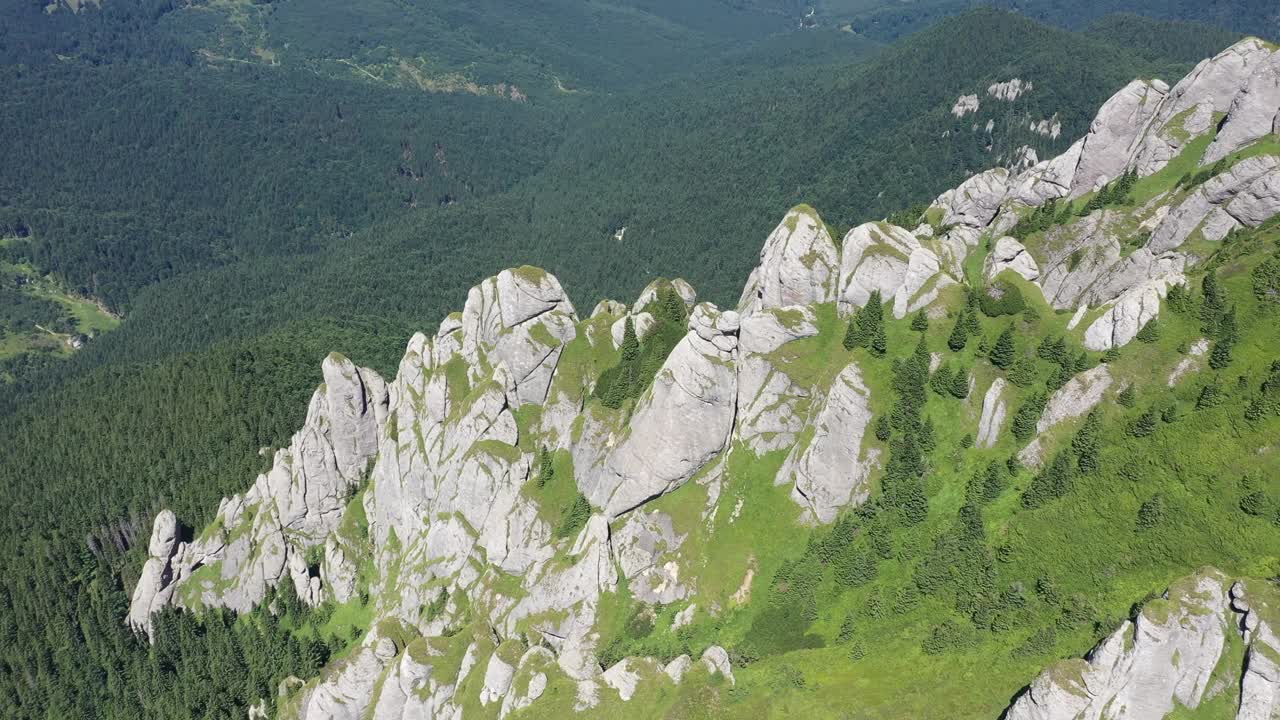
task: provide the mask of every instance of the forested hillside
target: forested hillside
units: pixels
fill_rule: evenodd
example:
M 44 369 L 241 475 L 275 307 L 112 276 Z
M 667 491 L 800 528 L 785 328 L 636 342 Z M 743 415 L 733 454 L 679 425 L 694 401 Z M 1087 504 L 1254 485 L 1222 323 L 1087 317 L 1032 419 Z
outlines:
M 821 0 L 813 4 L 816 12 L 811 24 L 837 26 L 881 40 L 893 39 L 919 30 L 947 17 L 977 7 L 984 6 L 1019 12 L 1038 21 L 1069 28 L 1082 28 L 1105 16 L 1120 13 L 1134 13 L 1158 19 L 1196 22 L 1274 39 L 1280 38 L 1280 11 L 1269 0 L 1217 0 L 1210 2 L 1199 0 L 924 0 L 908 3 L 879 0 Z M 1142 42 L 1142 36 L 1130 36 L 1135 42 Z
M 122 331 L 90 344 L 84 367 L 197 349 L 231 335 L 247 335 L 301 320 L 352 313 L 402 325 L 452 306 L 473 281 L 515 254 L 564 274 L 580 301 L 637 291 L 651 277 L 686 271 L 710 298 L 727 299 L 751 264 L 751 238 L 768 218 L 804 198 L 823 202 L 833 223 L 845 226 L 918 202 L 983 167 L 1010 161 L 1022 145 L 1052 155 L 1083 129 L 1095 104 L 1134 74 L 1175 76 L 1199 55 L 1195 43 L 1133 52 L 1120 43 L 1040 26 L 1013 15 L 978 11 L 872 57 L 875 46 L 843 32 L 794 33 L 733 51 L 698 74 L 610 95 L 578 94 L 519 102 L 489 95 L 423 91 L 266 65 L 158 65 L 149 61 L 11 68 L 14 124 L 6 126 L 19 158 L 1 178 L 11 199 L 0 212 L 18 240 L 1 249 L 10 262 L 27 262 L 80 295 L 95 297 L 128 316 Z M 958 119 L 949 112 L 957 97 L 1017 77 L 1036 83 L 1035 90 L 1009 102 L 991 100 L 978 114 Z M 9 375 L 33 378 L 38 356 L 8 360 Z M 1059 123 L 1057 139 L 1030 131 L 1033 120 Z M 978 41 L 990 48 L 980 59 L 966 50 Z M 87 157 L 98 165 L 91 173 L 78 159 Z

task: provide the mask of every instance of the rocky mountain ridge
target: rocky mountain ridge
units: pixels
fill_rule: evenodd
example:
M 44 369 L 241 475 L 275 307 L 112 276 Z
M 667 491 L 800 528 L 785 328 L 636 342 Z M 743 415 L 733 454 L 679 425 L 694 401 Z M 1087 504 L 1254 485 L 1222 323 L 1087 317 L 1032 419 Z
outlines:
M 128 621 L 144 633 L 159 608 L 250 610 L 290 587 L 309 607 L 368 596 L 375 621 L 360 642 L 316 679 L 283 686 L 276 711 L 301 718 L 503 717 L 534 705 L 557 687 L 572 687 L 574 710 L 603 713 L 610 693 L 627 702 L 644 684 L 685 682 L 690 673 L 734 681 L 729 654 L 718 644 L 668 662 L 630 656 L 601 667 L 601 607 L 624 589 L 638 604 L 685 605 L 688 617 L 725 611 L 700 596 L 692 538 L 739 516 L 744 498 L 724 493 L 732 455 L 787 452 L 773 483 L 789 487 L 796 524 L 825 525 L 871 498 L 884 458 L 872 421 L 882 412 L 868 368 L 856 361 L 816 372 L 805 363 L 835 323 L 882 299 L 886 315 L 942 320 L 970 286 L 997 302 L 1008 292 L 1039 293 L 1052 309 L 1073 313 L 1066 328 L 1095 353 L 1123 348 L 1160 314 L 1164 297 L 1207 252 L 1237 228 L 1257 227 L 1280 213 L 1280 50 L 1248 39 L 1200 65 L 1173 88 L 1158 80 L 1132 82 L 1102 107 L 1089 133 L 1064 154 L 1015 173 L 1003 167 L 980 174 L 936 199 L 913 230 L 878 221 L 853 228 L 838 242 L 813 208 L 798 206 L 770 234 L 735 310 L 699 302 L 688 283 L 657 281 L 630 307 L 606 300 L 582 319 L 555 277 L 530 266 L 506 270 L 472 288 L 462 311 L 445 318 L 435 335 L 415 334 L 391 382 L 335 353 L 326 359 L 303 426 L 246 493 L 223 500 L 212 525 L 186 540 L 172 512 L 158 514 Z M 1271 587 L 1206 571 L 1173 587 L 1165 605 L 1150 606 L 1080 661 L 1049 669 L 1008 709 L 1009 718 L 1161 718 L 1179 704 L 1192 709 L 1224 682 L 1243 688 L 1237 719 L 1276 717 L 1279 692 Z M 1058 428 L 1085 416 L 1120 385 L 1105 363 L 1077 374 L 1049 396 L 1019 457 L 1029 466 L 1043 463 Z M 599 376 L 678 319 L 680 337 L 635 399 L 610 407 L 597 396 Z M 980 394 L 969 380 L 976 445 L 989 448 L 1009 428 L 1008 385 L 998 378 Z M 556 465 L 569 476 L 580 513 L 558 525 L 534 489 Z M 703 502 L 692 522 L 655 507 L 658 498 L 695 486 Z M 1242 671 L 1214 673 L 1236 635 L 1247 648 Z M 754 572 L 749 562 L 739 592 L 724 602 L 749 603 Z M 1119 184 L 1128 184 L 1133 206 L 1103 201 Z M 1031 228 L 1046 213 L 1055 222 Z

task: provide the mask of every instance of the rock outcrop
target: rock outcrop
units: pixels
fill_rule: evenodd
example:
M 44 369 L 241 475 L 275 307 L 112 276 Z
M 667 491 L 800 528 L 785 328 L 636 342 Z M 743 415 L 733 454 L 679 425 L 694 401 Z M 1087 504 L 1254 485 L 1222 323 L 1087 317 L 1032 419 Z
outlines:
M 1254 587 L 1231 581 L 1217 570 L 1205 570 L 1172 586 L 1163 598 L 1148 603 L 1132 621 L 1126 621 L 1082 660 L 1066 660 L 1045 671 L 1017 698 L 1004 716 L 1010 720 L 1067 720 L 1086 717 L 1102 720 L 1161 720 L 1180 707 L 1195 710 L 1212 697 L 1234 686 L 1241 689 L 1236 720 L 1273 718 L 1280 678 L 1275 672 L 1276 636 L 1253 605 L 1268 605 L 1275 594 L 1274 588 Z M 1235 635 L 1246 647 L 1242 658 L 1234 657 L 1228 636 Z
M 1022 244 L 1010 237 L 1005 236 L 996 240 L 986 261 L 984 276 L 989 281 L 993 280 L 1002 272 L 1006 270 L 1012 271 L 1028 281 L 1036 281 L 1040 275 L 1039 267 L 1035 260 Z
M 1094 321 L 1085 332 L 1084 343 L 1085 348 L 1094 351 L 1103 351 L 1128 344 L 1148 322 L 1158 318 L 1161 301 L 1166 294 L 1169 286 L 1184 280 L 1179 274 L 1172 277 L 1148 281 L 1127 291 L 1113 302 L 1103 315 Z
M 865 305 L 873 291 L 879 291 L 883 302 L 892 301 L 893 316 L 900 318 L 931 303 L 941 289 L 956 282 L 948 275 L 942 273 L 941 262 L 936 252 L 924 244 L 911 232 L 888 223 L 867 223 L 850 230 L 843 240 L 841 253 L 838 301 L 844 313 Z
M 835 379 L 823 405 L 812 422 L 813 434 L 807 444 L 798 444 L 791 452 L 777 476 L 777 484 L 793 483 L 792 499 L 805 508 L 806 521 L 826 523 L 832 521 L 840 509 L 850 504 L 861 504 L 869 494 L 867 483 L 871 470 L 877 465 L 878 449 L 863 449 L 863 438 L 871 421 L 870 393 L 863 381 L 860 368 L 855 363 L 847 366 Z
M 176 521 L 171 514 L 161 513 L 154 528 L 148 563 L 131 602 L 130 621 L 136 628 L 149 628 L 149 615 L 169 601 L 181 607 L 224 607 L 243 612 L 252 608 L 287 575 L 301 600 L 314 606 L 325 597 L 321 580 L 303 560 L 307 549 L 323 545 L 339 524 L 349 496 L 366 474 L 378 450 L 381 423 L 388 415 L 388 387 L 371 369 L 359 368 L 341 355 L 332 354 L 321 363 L 325 382 L 313 395 L 303 428 L 293 436 L 289 447 L 276 451 L 271 469 L 259 477 L 247 493 L 222 500 L 213 525 L 189 544 L 174 542 Z
M 989 448 L 994 446 L 998 441 L 1007 413 L 1007 402 L 1004 396 L 1004 391 L 1007 385 L 1006 381 L 1002 378 L 996 378 L 989 387 L 984 397 L 975 445 L 980 448 Z
M 739 335 L 737 373 L 738 393 L 734 436 L 759 453 L 791 447 L 803 426 L 812 391 L 794 382 L 774 354 L 789 343 L 817 335 L 816 316 L 808 306 L 755 312 L 741 319 Z
M 1096 116 L 1084 141 L 1072 181 L 1070 196 L 1079 196 L 1094 190 L 1102 184 L 1118 177 L 1124 172 L 1137 143 L 1141 140 L 1150 120 L 1157 112 L 1169 89 L 1164 83 L 1135 80 L 1105 103 Z
M 1280 198 L 1276 195 L 1280 182 L 1277 177 L 1280 159 L 1273 155 L 1262 155 L 1245 159 L 1221 174 L 1204 183 L 1173 209 L 1155 229 L 1146 247 L 1153 252 L 1163 252 L 1180 246 L 1197 230 L 1207 240 L 1220 241 L 1233 229 L 1243 226 L 1253 227 L 1280 212 Z
M 800 206 L 791 210 L 765 242 L 758 266 L 749 277 L 737 310 L 745 316 L 754 310 L 813 304 L 830 301 L 833 296 L 835 279 L 840 265 L 839 252 L 824 223 L 815 211 L 807 206 Z
M 681 486 L 725 447 L 732 429 L 737 396 L 736 377 L 733 361 L 736 354 L 740 319 L 736 312 L 721 312 L 713 305 L 701 302 L 690 317 L 689 333 L 675 348 L 638 404 L 627 434 L 610 453 L 601 471 L 584 492 L 595 507 L 602 507 L 611 519 L 647 501 Z

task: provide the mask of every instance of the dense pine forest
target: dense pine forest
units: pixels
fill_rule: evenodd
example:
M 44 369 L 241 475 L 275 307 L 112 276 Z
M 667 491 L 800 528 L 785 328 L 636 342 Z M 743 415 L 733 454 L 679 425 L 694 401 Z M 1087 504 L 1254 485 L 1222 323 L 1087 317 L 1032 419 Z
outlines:
M 790 1 L 577 3 L 423 3 L 403 22 L 394 3 L 374 3 L 358 18 L 331 3 L 172 3 L 165 0 L 104 0 L 99 6 L 25 3 L 0 10 L 0 146 L 6 148 L 0 181 L 0 486 L 8 488 L 0 533 L 0 716 L 19 718 L 234 718 L 289 676 L 310 677 L 352 639 L 298 634 L 309 610 L 283 601 L 281 614 L 162 614 L 154 646 L 122 623 L 154 513 L 163 506 L 192 521 L 207 521 L 221 497 L 241 490 L 269 461 L 258 450 L 283 446 L 301 422 L 323 357 L 336 348 L 390 377 L 412 331 L 433 329 L 476 282 L 506 266 L 529 263 L 556 273 L 583 313 L 603 297 L 627 300 L 658 276 L 685 276 L 707 300 L 732 305 L 772 223 L 798 201 L 819 205 L 836 233 L 924 202 L 978 170 L 1011 162 L 1022 145 L 1050 158 L 1085 132 L 1099 104 L 1134 76 L 1175 78 L 1246 31 L 1263 34 L 1276 23 L 1266 3 L 1165 4 L 1156 19 L 1105 13 L 1144 10 L 1138 2 L 1093 3 L 1085 14 L 1057 2 L 1032 3 L 1023 16 L 984 8 L 931 24 L 970 3 L 926 3 L 916 10 L 820 6 L 825 24 L 799 31 L 806 8 Z M 1037 92 L 962 119 L 950 112 L 957 97 L 1015 77 L 1034 79 Z M 1027 131 L 1029 120 L 1060 121 L 1059 138 Z M 1228 391 L 1249 397 L 1264 379 L 1251 374 Z M 928 392 L 915 376 L 898 383 L 915 397 Z M 824 546 L 799 557 L 798 574 Z

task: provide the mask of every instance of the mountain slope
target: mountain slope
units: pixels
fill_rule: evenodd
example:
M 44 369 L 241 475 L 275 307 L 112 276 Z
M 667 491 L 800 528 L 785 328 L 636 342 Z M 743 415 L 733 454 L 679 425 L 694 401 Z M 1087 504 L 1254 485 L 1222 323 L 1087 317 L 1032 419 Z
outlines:
M 1103 105 L 1089 132 L 1062 155 L 1017 171 L 989 169 L 935 199 L 912 229 L 871 221 L 836 239 L 812 207 L 794 207 L 768 238 L 734 311 L 701 302 L 686 282 L 654 282 L 632 306 L 603 301 L 583 320 L 555 277 L 525 265 L 481 282 L 432 337 L 415 334 L 391 382 L 335 353 L 327 358 L 304 424 L 247 491 L 222 500 L 213 523 L 192 538 L 169 511 L 158 514 L 130 610 L 130 624 L 161 642 L 193 613 L 224 607 L 322 642 L 330 661 L 316 678 L 285 681 L 272 710 L 286 717 L 563 717 L 575 711 L 606 716 L 994 717 L 1017 695 L 1009 717 L 1072 717 L 1084 682 L 1102 717 L 1158 718 L 1202 706 L 1242 718 L 1268 716 L 1279 687 L 1270 666 L 1279 507 L 1275 483 L 1276 323 L 1280 99 L 1268 94 L 1280 72 L 1280 50 L 1250 39 L 1201 64 L 1177 85 L 1137 79 Z M 1111 635 L 1089 661 L 1058 665 L 1020 694 L 1038 666 Z

